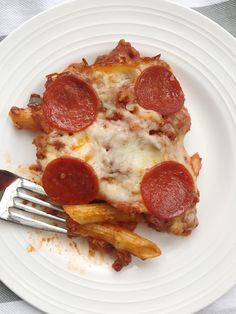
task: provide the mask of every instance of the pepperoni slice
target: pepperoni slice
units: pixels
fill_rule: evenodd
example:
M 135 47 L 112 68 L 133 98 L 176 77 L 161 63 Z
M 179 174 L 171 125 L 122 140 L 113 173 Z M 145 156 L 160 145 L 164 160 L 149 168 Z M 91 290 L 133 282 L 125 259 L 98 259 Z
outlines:
M 149 211 L 159 219 L 170 219 L 180 215 L 192 206 L 195 198 L 195 191 L 193 179 L 188 170 L 180 163 L 173 161 L 167 161 L 156 165 L 149 170 L 144 176 L 141 183 L 141 194 L 145 205 Z
M 155 111 L 163 115 L 170 115 L 179 111 L 182 107 L 184 103 L 184 96 L 183 92 L 179 83 L 175 77 L 170 70 L 162 66 L 151 66 L 143 71 L 138 78 L 135 84 L 135 93 L 138 104 L 143 108 Z
M 91 125 L 95 120 L 99 110 L 99 99 L 93 87 L 86 82 L 68 73 L 65 73 L 58 76 L 46 89 L 43 98 L 43 103 L 42 107 L 44 115 L 50 125 L 58 129 L 71 132 L 81 131 Z
M 61 205 L 68 205 L 85 204 L 90 202 L 96 198 L 98 191 L 98 179 L 92 167 L 88 164 L 82 160 L 76 158 L 70 157 L 60 157 L 50 162 L 47 166 L 43 174 L 42 180 L 43 186 L 46 192 L 51 199 L 57 203 Z

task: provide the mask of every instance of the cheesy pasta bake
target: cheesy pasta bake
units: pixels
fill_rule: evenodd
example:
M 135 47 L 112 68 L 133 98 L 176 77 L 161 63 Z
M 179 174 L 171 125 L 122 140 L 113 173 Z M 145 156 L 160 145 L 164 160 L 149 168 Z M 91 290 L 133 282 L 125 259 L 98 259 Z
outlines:
M 159 256 L 161 252 L 157 245 L 133 232 L 139 222 L 143 222 L 160 232 L 166 232 L 178 235 L 189 235 L 198 224 L 196 213 L 196 207 L 199 197 L 196 181 L 201 167 L 201 159 L 197 153 L 190 157 L 183 146 L 184 135 L 189 131 L 191 122 L 190 116 L 184 105 L 185 97 L 181 87 L 170 66 L 157 55 L 153 57 L 141 57 L 139 52 L 127 42 L 122 39 L 110 53 L 98 57 L 92 66 L 84 59 L 79 63 L 70 64 L 62 73 L 54 73 L 47 76 L 43 95 L 32 94 L 26 108 L 12 107 L 9 114 L 16 127 L 29 129 L 37 133 L 33 142 L 37 150 L 37 162 L 43 188 L 52 200 L 63 207 L 67 216 L 68 236 L 82 236 L 87 238 L 92 248 L 102 250 L 114 256 L 113 268 L 118 271 L 131 262 L 131 255 L 137 256 L 143 260 Z

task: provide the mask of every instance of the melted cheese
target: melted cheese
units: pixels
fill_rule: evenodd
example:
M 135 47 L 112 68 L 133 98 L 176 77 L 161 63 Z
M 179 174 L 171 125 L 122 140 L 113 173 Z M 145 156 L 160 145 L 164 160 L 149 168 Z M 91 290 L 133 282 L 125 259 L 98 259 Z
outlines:
M 159 134 L 150 135 L 150 130 L 158 130 L 163 122 L 163 118 L 157 113 L 153 111 L 143 109 L 134 102 L 130 102 L 124 107 L 117 109 L 114 104 L 117 90 L 123 86 L 128 84 L 132 84 L 143 69 L 158 62 L 154 60 L 150 63 L 139 64 L 135 67 L 131 67 L 117 66 L 115 71 L 111 71 L 104 66 L 92 67 L 91 71 L 87 72 L 87 77 L 92 83 L 100 99 L 102 110 L 99 114 L 95 122 L 85 130 L 71 135 L 65 132 L 53 131 L 48 136 L 46 147 L 46 158 L 40 161 L 44 169 L 50 161 L 63 155 L 67 155 L 82 159 L 88 162 L 94 169 L 99 179 L 100 185 L 100 189 L 99 194 L 101 199 L 109 200 L 114 203 L 119 202 L 135 203 L 140 205 L 140 210 L 145 212 L 140 193 L 140 183 L 145 172 L 150 168 L 160 162 L 167 160 L 175 160 L 182 163 L 192 172 L 191 168 L 186 161 L 188 157 L 182 143 L 183 136 L 179 135 L 173 142 L 165 134 L 157 135 Z M 122 119 L 117 121 L 106 119 L 112 114 L 117 111 L 122 115 Z M 52 144 L 56 139 L 65 145 L 59 150 Z

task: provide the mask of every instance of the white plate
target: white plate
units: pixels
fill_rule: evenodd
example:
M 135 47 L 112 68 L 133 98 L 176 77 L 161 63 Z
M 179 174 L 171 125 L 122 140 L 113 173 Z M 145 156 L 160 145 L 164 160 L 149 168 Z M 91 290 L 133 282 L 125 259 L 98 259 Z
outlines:
M 25 131 L 18 131 L 13 128 L 7 116 L 9 108 L 13 105 L 24 106 L 31 92 L 39 92 L 43 90 L 44 76 L 48 73 L 60 70 L 70 63 L 78 61 L 84 56 L 91 60 L 96 56 L 110 50 L 121 37 L 129 41 L 145 55 L 155 55 L 161 53 L 163 58 L 169 62 L 182 85 L 186 95 L 186 104 L 192 116 L 192 128 L 186 139 L 187 148 L 191 152 L 199 151 L 203 159 L 203 168 L 199 178 L 201 200 L 198 206 L 200 225 L 189 238 L 181 238 L 142 229 L 142 233 L 153 239 L 161 246 L 163 253 L 161 258 L 143 262 L 134 259 L 133 264 L 119 273 L 112 272 L 109 259 L 102 262 L 101 256 L 93 260 L 89 259 L 85 252 L 80 254 L 70 247 L 67 240 L 62 238 L 52 240 L 50 245 L 44 245 L 37 252 L 29 254 L 26 249 L 30 238 L 38 236 L 33 233 L 28 234 L 26 229 L 7 223 L 0 223 L 0 279 L 20 296 L 37 307 L 49 313 L 104 314 L 127 313 L 131 314 L 152 313 L 192 313 L 205 306 L 227 291 L 236 281 L 236 230 L 235 226 L 236 214 L 235 208 L 236 198 L 236 153 L 235 144 L 236 126 L 235 122 L 236 112 L 234 103 L 236 99 L 235 76 L 236 71 L 235 60 L 236 43 L 234 39 L 217 25 L 200 15 L 186 8 L 162 1 L 124 0 L 115 1 L 107 0 L 82 0 L 64 4 L 35 17 L 2 42 L 0 49 L 1 141 L 0 167 L 7 168 L 34 160 L 35 153 L 31 143 L 32 135 Z M 80 250 L 85 250 L 82 244 Z

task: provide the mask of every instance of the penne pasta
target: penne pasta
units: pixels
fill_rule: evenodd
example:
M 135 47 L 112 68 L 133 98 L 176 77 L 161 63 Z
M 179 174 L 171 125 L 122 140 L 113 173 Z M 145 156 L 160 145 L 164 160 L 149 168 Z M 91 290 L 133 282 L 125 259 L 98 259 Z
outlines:
M 138 257 L 143 260 L 150 258 L 156 257 L 161 255 L 161 252 L 157 245 L 151 241 L 146 239 L 131 231 L 125 228 L 114 225 L 108 223 L 100 224 L 92 224 L 84 225 L 74 224 L 69 218 L 68 223 L 68 229 L 70 233 L 74 235 L 76 234 L 80 235 L 84 237 L 91 237 L 103 240 L 113 245 L 117 250 L 126 251 Z
M 31 108 L 24 108 L 12 107 L 9 113 L 9 115 L 12 121 L 17 128 L 22 129 L 29 129 L 33 131 L 34 131 L 38 130 L 38 126 L 36 122 L 34 121 Z
M 139 214 L 131 213 L 118 210 L 106 203 L 99 204 L 95 204 L 75 205 L 67 205 L 63 207 L 66 213 L 74 220 L 80 224 L 100 223 L 103 222 L 128 222 L 130 221 L 135 222 L 139 222 L 142 220 L 142 216 Z

